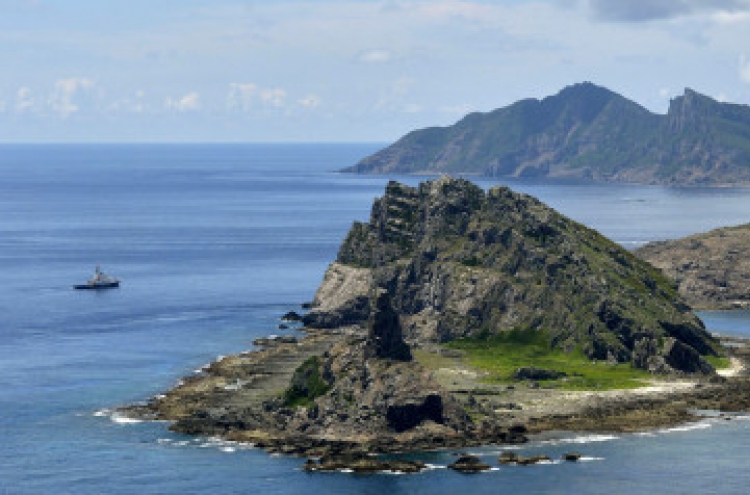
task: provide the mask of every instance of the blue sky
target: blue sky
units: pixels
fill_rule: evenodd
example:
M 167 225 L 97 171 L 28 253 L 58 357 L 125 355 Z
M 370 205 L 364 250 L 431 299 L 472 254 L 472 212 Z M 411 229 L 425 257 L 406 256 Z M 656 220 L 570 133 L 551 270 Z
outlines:
M 241 141 L 390 141 L 415 128 L 453 123 L 469 111 L 488 111 L 527 97 L 545 97 L 574 82 L 589 81 L 603 85 L 657 112 L 665 112 L 670 100 L 688 87 L 723 101 L 750 104 L 750 0 L 518 0 L 498 1 L 440 0 L 325 1 L 155 0 L 0 0 L 0 142 Z

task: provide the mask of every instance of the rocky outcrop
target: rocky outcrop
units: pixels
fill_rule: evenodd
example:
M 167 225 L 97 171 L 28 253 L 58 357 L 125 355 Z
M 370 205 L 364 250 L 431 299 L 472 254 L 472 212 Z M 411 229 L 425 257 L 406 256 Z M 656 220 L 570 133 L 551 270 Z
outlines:
M 381 472 L 402 473 L 416 473 L 426 468 L 426 464 L 420 461 L 398 460 L 393 459 L 385 460 L 362 454 L 341 454 L 337 455 L 328 455 L 323 457 L 317 461 L 310 459 L 303 465 L 302 469 L 309 472 L 316 471 L 328 472 L 333 471 L 348 471 L 356 473 L 365 474 Z
M 314 401 L 305 417 L 290 426 L 295 429 L 322 436 L 378 441 L 388 437 L 394 438 L 406 433 L 414 438 L 425 436 L 457 437 L 469 434 L 473 425 L 462 405 L 436 382 L 427 371 L 411 359 L 411 352 L 401 336 L 399 318 L 389 303 L 390 299 L 386 292 L 380 291 L 372 297 L 377 301 L 367 323 L 368 330 L 366 336 L 353 336 L 337 343 L 321 357 L 317 372 L 328 388 L 325 394 L 309 398 Z
M 560 215 L 533 198 L 497 186 L 486 192 L 467 181 L 445 177 L 413 188 L 390 181 L 382 198 L 375 200 L 369 223 L 354 223 L 320 289 L 329 298 L 324 310 L 316 308 L 306 316 L 312 325 L 318 316 L 345 315 L 352 321 L 364 320 L 364 312 L 351 311 L 351 307 L 371 307 L 374 290 L 386 289 L 409 344 L 419 346 L 465 338 L 483 338 L 512 329 L 534 330 L 546 335 L 551 346 L 566 351 L 581 350 L 592 359 L 631 363 L 636 367 L 661 372 L 711 373 L 711 368 L 701 356 L 715 354 L 716 343 L 664 275 L 603 236 Z M 685 360 L 666 358 L 673 353 L 669 341 L 674 339 L 697 351 Z
M 680 239 L 650 243 L 634 252 L 638 256 L 664 271 L 669 276 L 676 281 L 679 292 L 691 306 L 701 309 L 727 309 L 750 308 L 750 224 L 733 227 L 722 228 L 706 233 L 698 234 Z
M 598 181 L 616 181 L 671 184 L 750 184 L 750 106 L 721 103 L 687 88 L 684 95 L 672 99 L 667 115 L 653 114 L 639 105 L 613 92 L 588 82 L 566 87 L 557 94 L 540 100 L 527 99 L 488 113 L 472 113 L 450 127 L 434 127 L 411 132 L 390 146 L 344 170 L 359 173 L 468 173 L 495 176 L 540 177 L 573 177 Z
M 369 316 L 370 310 L 369 297 L 372 287 L 371 275 L 370 270 L 334 263 L 328 267 L 323 280 L 316 293 L 313 302 L 309 305 L 315 310 L 306 314 L 302 321 L 307 326 L 317 328 L 336 328 L 341 326 L 364 322 Z
M 454 462 L 447 466 L 448 468 L 457 471 L 470 474 L 489 470 L 490 466 L 475 456 L 471 455 L 462 455 Z

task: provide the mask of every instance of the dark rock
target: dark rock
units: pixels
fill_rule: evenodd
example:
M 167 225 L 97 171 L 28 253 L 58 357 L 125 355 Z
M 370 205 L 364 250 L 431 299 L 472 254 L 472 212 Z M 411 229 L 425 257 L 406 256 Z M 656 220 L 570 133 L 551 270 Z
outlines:
M 550 462 L 551 460 L 549 456 L 543 455 L 536 455 L 538 456 L 524 457 L 519 456 L 516 461 L 516 464 L 522 466 L 537 464 L 541 462 Z
M 483 471 L 489 470 L 490 466 L 474 456 L 470 455 L 464 455 L 448 466 L 448 468 L 464 473 L 477 473 Z
M 389 426 L 397 432 L 402 432 L 413 428 L 426 420 L 431 420 L 437 423 L 443 423 L 443 408 L 441 396 L 437 394 L 430 394 L 425 397 L 423 401 L 410 403 L 392 404 L 387 407 L 386 418 Z
M 296 337 L 292 336 L 277 336 L 273 337 L 268 337 L 255 339 L 252 343 L 257 346 L 262 347 L 267 347 L 282 344 L 296 344 L 300 341 Z
M 336 454 L 323 457 L 317 462 L 311 459 L 307 460 L 302 469 L 306 471 L 335 471 L 348 470 L 362 474 L 384 472 L 417 473 L 426 467 L 426 464 L 420 461 L 396 460 L 383 460 L 363 454 Z
M 529 367 L 523 367 L 516 369 L 512 377 L 517 380 L 554 380 L 568 376 L 565 372 L 528 366 Z
M 571 452 L 567 453 L 563 453 L 562 457 L 563 461 L 576 462 L 580 460 L 582 456 L 582 454 L 577 452 Z
M 509 451 L 505 451 L 501 453 L 498 462 L 501 464 L 515 464 L 518 460 L 519 456 L 514 452 Z
M 359 296 L 351 299 L 335 310 L 329 311 L 321 311 L 313 310 L 302 317 L 302 322 L 306 327 L 325 329 L 335 328 L 347 325 L 351 325 L 366 322 L 370 313 L 370 302 L 368 297 L 363 296 Z
M 314 305 L 313 304 L 312 302 L 306 302 L 301 304 L 301 308 L 307 310 L 312 309 Z
M 676 370 L 680 370 L 689 373 L 698 373 L 708 375 L 716 373 L 714 369 L 706 360 L 705 361 L 694 348 L 674 338 L 669 338 L 666 343 L 663 352 L 664 358 L 667 365 Z
M 284 324 L 280 324 L 279 323 L 278 328 L 283 330 L 284 329 L 288 329 L 289 327 L 288 325 Z
M 399 317 L 391 305 L 390 297 L 387 291 L 381 289 L 376 297 L 376 302 L 368 323 L 368 334 L 366 346 L 366 357 L 373 357 L 403 361 L 410 361 L 412 357 L 409 347 L 404 341 Z
M 301 315 L 294 311 L 290 311 L 288 312 L 281 317 L 282 321 L 297 322 L 302 321 L 303 317 Z

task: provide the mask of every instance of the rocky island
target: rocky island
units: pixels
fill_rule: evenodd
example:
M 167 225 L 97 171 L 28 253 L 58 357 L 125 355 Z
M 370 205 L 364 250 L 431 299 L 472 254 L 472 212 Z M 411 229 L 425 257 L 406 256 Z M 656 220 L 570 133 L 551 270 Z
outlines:
M 651 263 L 662 270 L 676 282 L 680 293 L 692 307 L 703 309 L 741 309 L 750 308 L 750 225 L 720 228 L 706 233 L 693 235 L 680 239 L 650 243 L 635 251 L 636 255 Z
M 451 126 L 426 128 L 410 132 L 393 144 L 347 168 L 345 172 L 416 174 L 432 173 L 473 174 L 489 176 L 569 178 L 602 182 L 624 182 L 650 184 L 713 185 L 750 184 L 750 106 L 722 103 L 690 89 L 671 100 L 667 114 L 656 114 L 614 92 L 591 83 L 580 83 L 565 88 L 558 93 L 540 100 L 528 98 L 487 113 L 471 113 Z
M 336 456 L 347 452 L 362 469 L 378 469 L 361 454 L 461 447 L 480 444 L 526 442 L 528 433 L 558 428 L 631 430 L 688 420 L 690 408 L 741 409 L 750 407 L 750 388 L 741 377 L 725 383 L 711 363 L 726 364 L 725 349 L 705 328 L 663 273 L 596 232 L 565 217 L 531 197 L 498 186 L 486 192 L 466 180 L 443 177 L 412 188 L 392 181 L 374 204 L 369 222 L 353 225 L 315 295 L 310 311 L 302 316 L 304 339 L 263 339 L 261 348 L 218 360 L 151 401 L 122 409 L 127 414 L 147 419 L 170 420 L 175 431 L 249 442 L 270 451 L 324 458 L 305 469 L 320 470 L 341 464 Z M 418 470 L 418 466 L 386 466 L 382 469 Z

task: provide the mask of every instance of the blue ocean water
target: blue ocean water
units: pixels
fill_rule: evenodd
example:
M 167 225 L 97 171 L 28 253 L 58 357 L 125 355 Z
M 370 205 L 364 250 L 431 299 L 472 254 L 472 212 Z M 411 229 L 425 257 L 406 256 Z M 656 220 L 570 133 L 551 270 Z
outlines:
M 415 476 L 323 474 L 303 474 L 300 459 L 270 456 L 245 446 L 171 434 L 164 423 L 133 423 L 109 414 L 111 407 L 147 399 L 216 357 L 250 348 L 253 338 L 278 332 L 278 316 L 310 299 L 352 221 L 367 219 L 372 199 L 382 193 L 387 177 L 354 176 L 332 172 L 380 148 L 371 144 L 266 145 L 8 145 L 0 146 L 0 494 L 75 493 L 204 493 L 415 493 L 446 494 L 468 489 L 473 493 L 652 493 L 656 485 L 661 493 L 747 493 L 750 420 L 712 421 L 646 435 L 600 436 L 567 435 L 563 441 L 530 444 L 522 449 L 555 457 L 568 450 L 581 450 L 587 462 L 501 469 L 477 476 L 463 476 L 443 468 L 453 459 L 450 452 L 423 454 L 436 468 Z M 567 215 L 597 229 L 626 246 L 750 221 L 750 189 L 681 188 L 504 181 L 515 189 L 533 194 Z M 733 335 L 750 335 L 750 312 L 708 312 L 701 314 L 709 329 Z M 124 281 L 121 289 L 97 293 L 74 291 L 70 287 L 87 279 L 96 264 Z M 500 450 L 492 447 L 474 451 L 492 462 Z M 414 185 L 418 177 L 395 177 Z M 480 180 L 484 187 L 503 181 Z

